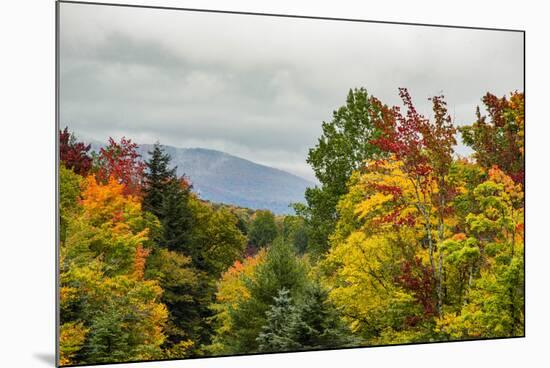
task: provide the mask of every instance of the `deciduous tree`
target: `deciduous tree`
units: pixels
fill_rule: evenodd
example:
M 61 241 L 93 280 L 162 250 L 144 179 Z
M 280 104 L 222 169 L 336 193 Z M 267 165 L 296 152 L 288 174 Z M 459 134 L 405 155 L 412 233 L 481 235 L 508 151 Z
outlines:
M 59 138 L 59 151 L 61 163 L 67 168 L 72 170 L 79 175 L 86 176 L 92 167 L 92 159 L 89 153 L 91 146 L 82 142 L 78 142 L 73 134 L 68 131 L 68 126 L 62 131 L 60 131 Z
M 475 151 L 474 156 L 477 162 L 488 171 L 495 164 L 517 183 L 523 183 L 524 179 L 524 104 L 524 93 L 514 92 L 508 98 L 504 96 L 500 98 L 488 92 L 482 99 L 489 116 L 482 115 L 479 106 L 476 113 L 477 119 L 472 125 L 462 126 L 460 130 L 464 144 L 470 147 Z
M 393 119 L 392 111 L 374 97 L 369 95 L 364 88 L 350 90 L 347 96 L 346 104 L 333 112 L 332 121 L 322 123 L 323 132 L 315 147 L 309 150 L 307 161 L 311 166 L 320 183 L 319 187 L 307 189 L 305 195 L 308 207 L 302 207 L 298 213 L 305 217 L 308 228 L 308 242 L 310 252 L 321 255 L 328 249 L 328 237 L 333 230 L 337 218 L 336 207 L 340 197 L 346 193 L 346 184 L 353 171 L 359 169 L 362 165 L 364 160 L 376 157 L 383 152 L 371 141 L 379 137 L 378 125 L 375 121 L 384 121 Z

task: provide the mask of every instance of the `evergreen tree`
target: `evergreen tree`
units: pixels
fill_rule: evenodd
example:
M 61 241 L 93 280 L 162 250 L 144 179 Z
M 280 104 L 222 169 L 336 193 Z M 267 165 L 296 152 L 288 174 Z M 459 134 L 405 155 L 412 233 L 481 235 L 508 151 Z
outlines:
M 344 324 L 340 318 L 339 314 L 333 304 L 328 301 L 328 292 L 317 283 L 312 283 L 306 288 L 301 302 L 296 310 L 296 318 L 289 318 L 289 324 L 290 336 L 296 343 L 298 349 L 312 349 L 333 348 L 349 346 L 356 342 L 348 328 Z
M 124 317 L 120 310 L 112 306 L 101 312 L 93 319 L 91 325 L 91 331 L 85 348 L 87 361 L 91 363 L 99 363 L 120 362 L 131 359 L 133 355 L 128 341 L 130 337 L 128 333 L 123 327 L 124 322 Z
M 262 327 L 266 324 L 266 314 L 281 289 L 287 289 L 291 297 L 298 297 L 306 283 L 306 267 L 302 260 L 297 257 L 291 245 L 285 243 L 279 239 L 270 247 L 266 257 L 266 261 L 258 266 L 254 274 L 254 278 L 246 278 L 245 281 L 250 297 L 230 312 L 232 323 L 236 330 L 234 340 L 225 342 L 233 353 L 248 353 L 258 351 L 259 345 L 256 339 L 262 331 Z
M 276 352 L 294 350 L 301 346 L 293 339 L 291 327 L 293 322 L 298 318 L 296 311 L 296 307 L 292 304 L 292 300 L 288 289 L 284 288 L 279 290 L 278 294 L 274 299 L 274 303 L 266 313 L 267 323 L 262 327 L 262 331 L 256 339 L 258 343 L 258 350 L 262 352 Z
M 143 192 L 143 209 L 153 214 L 159 219 L 161 226 L 160 236 L 155 239 L 159 247 L 154 250 L 148 265 L 146 276 L 151 279 L 158 279 L 164 291 L 162 300 L 168 308 L 169 318 L 166 332 L 168 337 L 163 347 L 168 357 L 183 357 L 190 353 L 195 354 L 202 343 L 207 342 L 209 333 L 204 321 L 211 314 L 207 307 L 211 302 L 213 291 L 213 280 L 203 273 L 197 261 L 197 249 L 191 247 L 193 232 L 193 220 L 195 216 L 190 204 L 191 186 L 182 178 L 177 178 L 176 167 L 170 168 L 170 157 L 158 142 L 154 147 L 147 162 Z
M 210 302 L 210 294 L 214 292 L 211 280 L 202 272 L 192 267 L 190 257 L 164 249 L 156 249 L 148 259 L 145 277 L 151 280 L 158 280 L 163 290 L 162 301 L 168 308 L 169 316 L 166 331 L 167 339 L 162 347 L 170 357 L 182 357 L 190 353 L 195 353 L 200 344 L 207 341 L 209 330 L 205 328 L 204 318 L 210 315 L 206 307 Z M 188 347 L 182 351 L 182 345 Z
M 143 209 L 149 211 L 161 219 L 163 212 L 164 193 L 167 185 L 176 178 L 176 168 L 169 169 L 170 156 L 165 152 L 160 144 L 156 143 L 154 146 L 153 151 L 149 151 L 150 158 L 146 163 L 147 169 L 144 176 L 143 201 Z
M 187 255 L 190 255 L 190 250 L 186 248 L 190 235 L 192 223 L 192 216 L 189 206 L 189 202 L 190 187 L 184 179 L 178 179 L 176 172 L 176 167 L 169 169 L 171 157 L 165 153 L 161 145 L 156 143 L 152 152 L 149 152 L 150 158 L 146 163 L 147 169 L 145 173 L 143 193 L 143 208 L 152 213 L 159 219 L 162 225 L 162 237 L 156 240 L 160 245 L 169 249 L 182 252 Z
M 287 289 L 283 288 L 274 299 L 274 303 L 266 313 L 266 324 L 262 327 L 262 331 L 256 339 L 259 345 L 259 351 L 267 352 L 332 348 L 349 346 L 357 342 L 342 322 L 334 306 L 327 301 L 328 293 L 318 283 L 312 283 L 307 286 L 298 304 L 294 305 Z
M 189 188 L 183 188 L 180 182 L 176 179 L 172 179 L 165 184 L 162 195 L 162 203 L 160 219 L 163 229 L 163 234 L 162 245 L 171 250 L 179 251 L 187 255 L 191 255 L 193 253 L 191 249 L 188 249 L 188 240 L 190 236 L 192 224 L 192 215 L 188 205 L 189 193 Z

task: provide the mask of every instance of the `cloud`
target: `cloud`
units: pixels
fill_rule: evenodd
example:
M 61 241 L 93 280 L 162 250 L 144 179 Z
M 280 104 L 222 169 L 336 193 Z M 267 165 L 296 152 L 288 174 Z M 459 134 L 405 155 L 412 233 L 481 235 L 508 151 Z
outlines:
M 330 120 L 333 111 L 343 104 L 349 88 L 363 86 L 387 104 L 399 104 L 397 87 L 408 87 L 421 113 L 430 114 L 428 97 L 443 92 L 458 124 L 470 123 L 482 95 L 488 91 L 501 95 L 523 87 L 523 37 L 520 33 L 297 19 L 96 6 L 64 3 L 61 7 L 60 80 L 60 108 L 61 125 L 68 125 L 80 135 L 98 140 L 125 135 L 143 143 L 159 140 L 164 144 L 220 149 L 248 159 L 278 167 L 309 178 L 313 176 L 305 161 L 308 149 L 316 143 L 322 121 Z

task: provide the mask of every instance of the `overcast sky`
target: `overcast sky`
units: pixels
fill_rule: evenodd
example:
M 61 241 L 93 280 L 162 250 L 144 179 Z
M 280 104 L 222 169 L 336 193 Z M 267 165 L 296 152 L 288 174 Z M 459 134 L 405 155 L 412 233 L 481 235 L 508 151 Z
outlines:
M 489 91 L 500 96 L 523 88 L 523 37 L 521 33 L 286 18 L 113 7 L 62 3 L 60 25 L 60 126 L 67 126 L 80 137 L 104 141 L 109 137 L 129 137 L 139 143 L 160 143 L 182 147 L 199 147 L 216 149 L 313 179 L 313 175 L 305 161 L 308 149 L 314 145 L 321 132 L 321 122 L 330 120 L 333 110 L 344 104 L 348 89 L 361 86 L 387 104 L 399 104 L 398 87 L 408 87 L 419 110 L 430 117 L 429 97 L 443 92 L 457 124 L 472 123 L 482 94 Z

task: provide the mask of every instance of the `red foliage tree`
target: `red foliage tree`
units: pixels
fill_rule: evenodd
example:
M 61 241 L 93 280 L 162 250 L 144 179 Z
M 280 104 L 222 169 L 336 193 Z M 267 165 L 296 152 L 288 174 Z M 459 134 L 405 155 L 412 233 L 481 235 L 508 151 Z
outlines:
M 452 161 L 453 147 L 456 143 L 456 131 L 447 112 L 446 104 L 442 95 L 431 98 L 433 106 L 434 118 L 433 122 L 417 112 L 407 88 L 399 88 L 399 94 L 406 109 L 406 114 L 402 113 L 400 108 L 396 106 L 392 108 L 393 119 L 389 118 L 375 120 L 381 133 L 379 137 L 370 142 L 384 151 L 395 155 L 397 159 L 403 161 L 408 172 L 416 175 L 425 176 L 435 170 L 446 172 Z
M 448 113 L 443 94 L 429 99 L 432 103 L 434 116 L 432 121 L 422 115 L 416 110 L 409 92 L 404 88 L 399 88 L 399 94 L 406 109 L 406 114 L 402 113 L 399 107 L 394 107 L 392 111 L 395 119 L 377 120 L 378 128 L 381 132 L 380 136 L 370 142 L 384 151 L 391 154 L 404 163 L 404 170 L 416 189 L 418 201 L 417 207 L 421 212 L 428 241 L 430 264 L 432 274 L 436 274 L 436 268 L 434 254 L 437 244 L 444 240 L 445 226 L 445 218 L 451 214 L 452 208 L 449 204 L 455 192 L 446 180 L 453 158 L 453 147 L 456 143 L 456 130 Z M 440 252 L 437 273 L 438 311 L 441 315 L 443 274 L 443 260 Z M 432 220 L 434 209 L 437 222 L 437 237 L 432 239 Z M 437 190 L 433 190 L 433 183 L 437 183 Z M 434 282 L 433 276 L 428 282 Z
M 102 182 L 107 182 L 110 177 L 114 177 L 118 182 L 125 185 L 124 194 L 140 195 L 140 191 L 143 179 L 145 167 L 145 163 L 141 160 L 141 156 L 137 151 L 137 144 L 126 138 L 122 137 L 119 143 L 110 137 L 108 146 L 105 148 L 101 148 L 98 159 L 99 163 L 97 170 L 96 177 Z
M 423 309 L 424 317 L 427 318 L 434 316 L 436 311 L 436 304 L 437 300 L 434 286 L 435 284 L 435 279 L 433 271 L 429 266 L 423 264 L 420 258 L 416 257 L 414 259 L 405 261 L 401 265 L 401 273 L 396 279 L 397 284 L 413 293 L 416 299 Z M 409 320 L 410 324 L 414 324 L 419 321 L 413 318 Z
M 81 142 L 77 142 L 75 136 L 68 131 L 68 127 L 65 127 L 63 131 L 60 131 L 59 138 L 60 159 L 66 168 L 72 169 L 76 173 L 83 176 L 86 176 L 90 170 L 92 165 L 92 158 L 87 154 L 91 146 Z
M 488 92 L 482 99 L 489 116 L 481 114 L 479 106 L 476 111 L 477 119 L 471 126 L 464 126 L 460 128 L 463 142 L 475 151 L 474 156 L 479 164 L 487 170 L 496 165 L 517 183 L 524 183 L 524 177 L 524 93 L 514 92 L 508 98 L 504 97 L 500 98 Z

